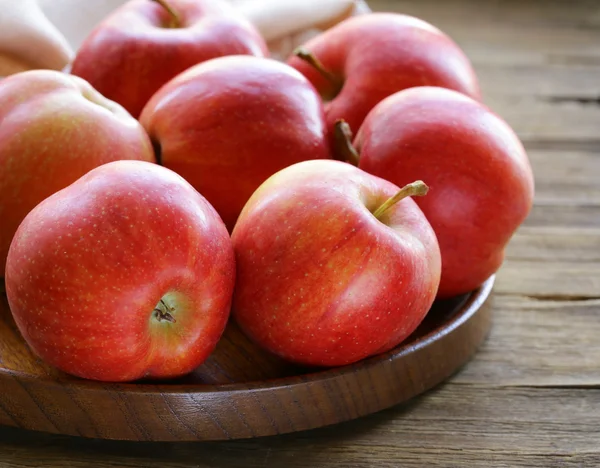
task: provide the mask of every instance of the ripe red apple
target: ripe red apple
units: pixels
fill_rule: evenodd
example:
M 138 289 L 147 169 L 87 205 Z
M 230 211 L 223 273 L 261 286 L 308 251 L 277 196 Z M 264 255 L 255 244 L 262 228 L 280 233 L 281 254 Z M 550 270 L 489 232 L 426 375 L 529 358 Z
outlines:
M 94 169 L 76 182 L 45 200 L 30 212 L 17 231 L 9 252 L 6 274 L 6 290 L 11 310 L 21 333 L 34 352 L 47 362 L 70 374 L 85 378 L 106 381 L 129 381 L 144 377 L 165 378 L 186 374 L 203 362 L 213 350 L 224 329 L 229 313 L 235 273 L 233 249 L 226 228 L 210 204 L 176 173 L 157 165 L 138 161 L 117 161 Z
M 0 201 L 0 276 L 4 276 L 6 258 L 11 240 L 19 224 L 30 210 L 45 198 L 70 184 L 90 170 L 104 163 L 122 159 L 155 160 L 151 144 L 141 125 L 120 106 L 102 96 L 82 79 L 57 72 L 37 70 L 20 73 L 0 81 Z
M 230 230 L 247 200 L 263 181 L 279 170 L 302 160 L 330 158 L 330 151 L 321 100 L 312 85 L 298 72 L 285 64 L 270 59 L 245 56 L 234 56 L 215 59 L 193 67 L 175 78 L 155 94 L 142 113 L 140 120 L 153 141 L 162 164 L 182 175 L 216 208 Z
M 332 366 L 347 364 L 393 348 L 413 332 L 429 310 L 437 291 L 440 272 L 440 252 L 433 230 L 415 203 L 405 195 L 424 194 L 426 187 L 421 181 L 410 185 L 400 191 L 395 185 L 340 161 L 310 161 L 294 165 L 275 174 L 258 189 L 246 205 L 232 234 L 237 264 L 237 279 L 234 297 L 233 314 L 243 331 L 262 347 L 290 361 L 307 365 Z
M 468 59 L 457 45 L 445 34 L 430 24 L 410 16 L 388 13 L 377 13 L 350 18 L 308 42 L 298 51 L 298 56 L 292 56 L 288 63 L 303 73 L 315 86 L 327 102 L 325 108 L 329 129 L 339 119 L 345 119 L 353 131 L 357 131 L 365 116 L 379 101 L 396 92 L 407 88 L 430 85 L 451 88 L 477 99 L 480 95 L 477 79 Z
M 96 27 L 80 48 L 73 63 L 71 72 L 86 79 L 105 96 L 120 103 L 136 118 L 152 95 L 166 82 L 191 66 L 210 59 L 226 55 L 246 54 L 262 56 L 268 53 L 267 46 L 257 30 L 224 0 L 131 0 L 117 10 Z
M 505 246 L 531 209 L 534 189 L 532 170 L 523 146 L 508 124 L 483 105 L 459 93 L 442 88 L 422 87 L 400 92 L 384 100 L 367 116 L 355 140 L 356 149 L 360 154 L 359 167 L 399 185 L 420 178 L 426 181 L 432 190 L 426 197 L 418 199 L 417 203 L 426 215 L 436 233 L 442 253 L 442 273 L 438 297 L 448 297 L 471 291 L 480 285 L 499 268 L 503 260 Z

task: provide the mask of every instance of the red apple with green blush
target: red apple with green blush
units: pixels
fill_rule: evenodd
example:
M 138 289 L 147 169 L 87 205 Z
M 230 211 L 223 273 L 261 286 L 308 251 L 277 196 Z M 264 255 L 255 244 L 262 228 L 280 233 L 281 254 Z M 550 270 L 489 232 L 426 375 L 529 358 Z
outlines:
M 221 216 L 229 229 L 233 228 L 242 209 L 254 191 L 272 174 L 295 163 L 306 160 L 332 158 L 322 103 L 313 86 L 298 72 L 287 65 L 271 59 L 246 56 L 231 56 L 216 59 L 194 66 L 172 80 L 154 95 L 143 111 L 140 120 L 152 140 L 163 165 L 179 173 L 207 198 Z
M 519 139 L 509 125 L 484 105 L 455 91 L 433 87 L 422 87 L 403 91 L 390 96 L 375 107 L 366 118 L 354 140 L 359 168 L 400 185 L 419 178 L 427 181 L 431 189 L 429 195 L 416 200 L 434 229 L 440 245 L 442 257 L 442 271 L 438 297 L 445 298 L 469 292 L 475 289 L 499 269 L 503 261 L 505 248 L 514 233 L 530 212 L 533 203 L 534 179 L 527 155 Z M 350 152 L 341 151 L 347 156 L 353 157 Z
M 438 86 L 456 90 L 476 99 L 480 97 L 478 81 L 468 58 L 451 38 L 429 23 L 410 16 L 390 13 L 374 13 L 348 19 L 307 42 L 297 51 L 297 55 L 289 58 L 288 63 L 305 75 L 317 89 L 326 101 L 325 108 L 327 123 L 331 131 L 337 119 L 346 119 L 353 132 L 357 131 L 369 111 L 384 98 L 400 90 L 421 86 Z
M 181 177 L 168 169 L 150 163 L 134 161 L 119 161 L 101 166 L 42 202 L 29 213 L 17 231 L 9 252 L 6 271 L 6 293 L 16 324 L 32 350 L 46 362 L 74 376 L 104 381 L 128 381 L 144 378 L 171 378 L 188 373 L 201 364 L 213 350 L 223 331 L 229 315 L 235 272 L 234 256 L 231 242 L 224 224 L 210 204 Z
M 118 104 L 105 98 L 83 79 L 55 71 L 35 70 L 12 75 L 0 81 L 0 276 L 4 276 L 6 259 L 11 241 L 19 225 L 30 210 L 47 197 L 72 183 L 92 169 L 109 162 L 126 159 L 155 162 L 153 148 L 144 130 L 139 123 Z
M 237 263 L 237 279 L 232 313 L 244 332 L 263 348 L 292 362 L 314 366 L 335 366 L 348 364 L 395 347 L 413 332 L 428 312 L 438 289 L 440 270 L 440 251 L 433 231 L 420 209 L 408 195 L 424 195 L 427 186 L 421 182 L 410 183 L 403 189 L 348 164 L 337 161 L 307 161 L 290 166 L 269 178 L 253 195 L 244 208 L 232 234 Z
M 86 79 L 105 96 L 121 104 L 136 118 L 153 94 L 163 85 L 179 73 L 196 64 L 221 56 L 244 54 L 262 56 L 269 54 L 266 43 L 252 24 L 244 18 L 225 0 L 130 0 L 99 24 L 81 46 L 73 63 L 71 73 Z

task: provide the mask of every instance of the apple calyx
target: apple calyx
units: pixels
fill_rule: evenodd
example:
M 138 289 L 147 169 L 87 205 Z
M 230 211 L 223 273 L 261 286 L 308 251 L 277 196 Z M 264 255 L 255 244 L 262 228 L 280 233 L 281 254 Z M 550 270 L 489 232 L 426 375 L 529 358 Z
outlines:
M 430 188 L 421 180 L 416 181 L 406 185 L 402 188 L 393 196 L 388 199 L 373 212 L 373 215 L 379 220 L 381 220 L 381 216 L 391 207 L 403 199 L 410 196 L 425 196 Z
M 170 312 L 174 312 L 174 308 L 170 308 L 163 299 L 160 299 L 159 303 L 153 311 L 155 317 L 158 322 L 166 321 L 170 323 L 176 323 L 176 320 Z
M 335 75 L 325 68 L 321 61 L 311 52 L 304 47 L 300 46 L 294 50 L 293 54 L 309 64 L 314 68 L 328 81 L 329 81 L 333 88 L 332 92 L 326 96 L 321 96 L 326 100 L 331 100 L 339 93 L 343 86 L 343 81 L 337 78 Z
M 168 27 L 171 28 L 177 28 L 181 27 L 181 23 L 180 18 L 176 11 L 172 7 L 166 0 L 150 0 L 157 3 L 165 9 L 169 14 L 171 18 Z
M 352 138 L 353 138 L 351 129 L 348 123 L 344 119 L 339 119 L 335 122 L 334 129 L 334 147 L 336 159 L 340 159 L 341 161 L 348 162 L 357 167 L 359 164 L 360 155 L 352 143 Z

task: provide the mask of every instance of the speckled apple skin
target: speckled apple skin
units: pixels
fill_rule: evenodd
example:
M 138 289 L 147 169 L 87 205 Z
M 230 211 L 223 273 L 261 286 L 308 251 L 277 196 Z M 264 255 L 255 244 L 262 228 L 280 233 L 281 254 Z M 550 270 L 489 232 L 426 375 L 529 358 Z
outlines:
M 166 10 L 156 2 L 148 0 L 131 0 L 115 11 L 96 27 L 80 47 L 73 63 L 71 72 L 86 79 L 105 96 L 121 104 L 136 118 L 153 94 L 171 79 L 193 65 L 215 58 L 228 55 L 249 55 L 264 56 L 268 55 L 267 45 L 255 27 L 243 17 L 226 0 L 169 0 L 168 3 L 179 16 L 181 23 L 180 27 L 174 28 L 168 27 L 171 20 Z
M 290 361 L 306 365 L 333 366 L 348 364 L 395 347 L 413 332 L 429 310 L 437 291 L 440 273 L 440 252 L 433 230 L 416 204 L 408 197 L 388 210 L 379 221 L 371 212 L 398 191 L 398 187 L 348 164 L 336 161 L 310 161 L 294 165 L 272 176 L 254 194 L 244 209 L 232 235 L 237 263 L 237 281 L 234 296 L 233 315 L 246 334 L 262 347 Z
M 79 78 L 48 70 L 34 70 L 14 75 L 0 81 L 0 276 L 4 276 L 7 255 L 12 238 L 20 223 L 31 209 L 47 197 L 70 184 L 92 169 L 108 162 L 125 159 L 155 161 L 151 143 L 140 124 L 119 105 L 103 97 L 86 82 Z
M 374 108 L 365 120 L 354 142 L 360 154 L 359 168 L 400 185 L 416 179 L 426 180 L 430 187 L 429 195 L 415 200 L 427 217 L 436 233 L 442 253 L 442 273 L 438 297 L 445 298 L 469 292 L 475 289 L 499 269 L 503 261 L 505 248 L 515 231 L 528 215 L 532 207 L 534 191 L 534 178 L 527 155 L 520 141 L 508 124 L 482 104 L 459 93 L 442 88 L 422 87 L 403 91 L 387 98 Z
M 174 377 L 190 372 L 204 361 L 214 348 L 224 329 L 229 313 L 235 274 L 234 256 L 231 242 L 224 224 L 207 201 L 177 174 L 158 165 L 135 161 L 120 161 L 101 166 L 38 205 L 25 219 L 19 228 L 10 249 L 7 263 L 6 290 L 11 310 L 21 333 L 34 352 L 47 362 L 66 372 L 80 377 L 105 381 L 132 381 L 143 377 L 158 378 Z M 162 297 L 171 305 L 175 323 L 157 320 L 154 310 Z
M 330 159 L 331 155 L 322 102 L 314 87 L 298 72 L 285 64 L 270 59 L 246 56 L 220 58 L 192 67 L 172 80 L 154 95 L 142 112 L 140 121 L 152 139 L 161 149 L 161 163 L 185 177 L 213 205 L 231 231 L 243 207 L 255 190 L 269 177 L 279 170 L 298 162 L 311 159 Z
M 340 92 L 312 66 L 295 56 L 290 57 L 288 63 L 305 75 L 324 97 L 328 98 L 325 108 L 327 123 L 331 131 L 337 119 L 345 119 L 355 134 L 370 110 L 384 98 L 400 90 L 420 86 L 438 86 L 456 90 L 477 99 L 481 97 L 477 78 L 468 58 L 452 39 L 431 24 L 412 16 L 390 13 L 375 13 L 350 18 L 307 42 L 304 47 L 318 58 L 327 70 L 344 83 Z

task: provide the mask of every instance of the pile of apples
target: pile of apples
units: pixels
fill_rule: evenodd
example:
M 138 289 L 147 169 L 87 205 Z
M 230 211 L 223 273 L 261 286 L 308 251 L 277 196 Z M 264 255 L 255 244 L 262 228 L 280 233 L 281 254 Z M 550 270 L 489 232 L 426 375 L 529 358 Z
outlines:
M 231 314 L 245 333 L 260 346 L 292 362 L 310 366 L 340 366 L 395 348 L 415 330 L 436 299 L 472 292 L 500 267 L 507 242 L 531 209 L 534 179 L 524 148 L 508 125 L 481 103 L 477 79 L 466 56 L 448 36 L 424 21 L 404 15 L 380 13 L 350 18 L 306 43 L 285 63 L 269 59 L 266 44 L 257 31 L 225 3 L 215 0 L 131 0 L 100 24 L 81 47 L 69 72 L 28 71 L 0 80 L 0 262 L 11 312 L 27 344 L 45 361 L 70 374 L 88 379 L 120 381 L 181 376 L 198 367 L 213 351 Z

